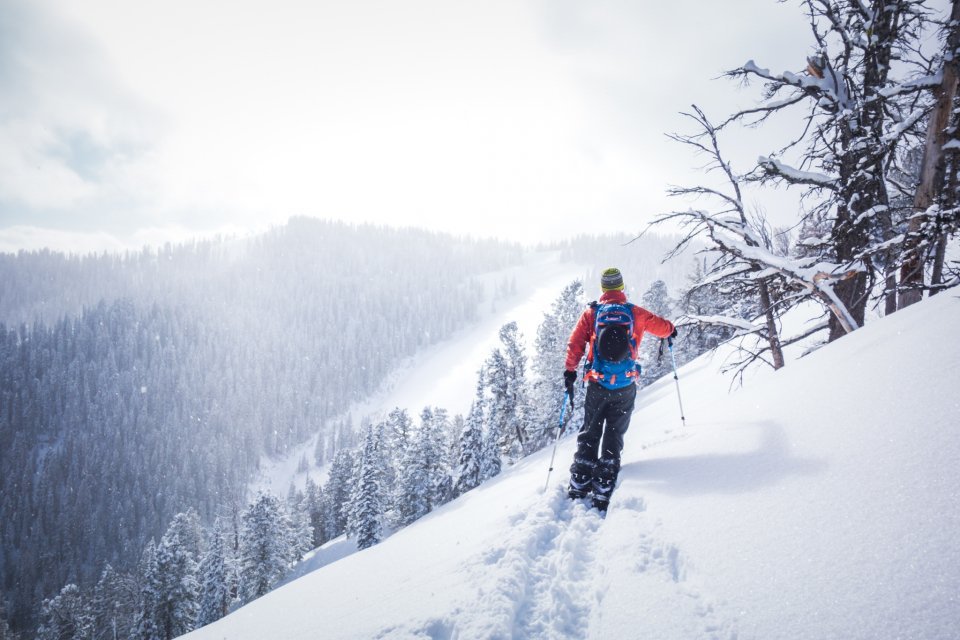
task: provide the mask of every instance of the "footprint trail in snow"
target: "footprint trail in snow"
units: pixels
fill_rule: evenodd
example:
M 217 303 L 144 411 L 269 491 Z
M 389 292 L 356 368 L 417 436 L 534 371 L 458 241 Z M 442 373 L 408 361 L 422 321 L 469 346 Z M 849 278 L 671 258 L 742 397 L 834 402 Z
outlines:
M 595 539 L 603 521 L 599 513 L 567 498 L 560 487 L 549 493 L 530 510 L 513 514 L 510 518 L 509 532 L 502 545 L 486 553 L 474 569 L 477 573 L 477 583 L 488 585 L 480 588 L 470 611 L 459 616 L 457 627 L 460 637 L 507 638 L 582 638 L 596 603 L 592 586 L 596 562 L 594 554 Z
M 646 515 L 646 504 L 641 497 L 626 495 L 614 499 L 607 519 L 629 521 L 608 528 L 603 517 L 583 501 L 570 501 L 562 487 L 557 486 L 527 511 L 514 513 L 502 544 L 484 554 L 472 568 L 480 585 L 474 602 L 457 614 L 454 637 L 569 640 L 575 638 L 636 637 L 641 630 L 674 629 L 677 637 L 707 640 L 737 640 L 738 634 L 735 618 L 724 614 L 725 606 L 710 600 L 690 574 L 689 565 L 679 547 L 658 538 L 659 525 Z M 651 583 L 657 596 L 645 602 L 635 602 L 628 595 L 637 591 L 628 586 L 639 581 Z M 610 602 L 617 603 L 617 615 L 610 615 Z

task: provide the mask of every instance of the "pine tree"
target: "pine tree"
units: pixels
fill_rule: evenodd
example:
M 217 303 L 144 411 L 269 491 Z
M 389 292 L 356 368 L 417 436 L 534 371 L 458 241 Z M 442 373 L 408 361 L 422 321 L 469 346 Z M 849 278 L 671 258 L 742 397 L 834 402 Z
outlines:
M 104 569 L 94 591 L 92 606 L 96 640 L 115 640 L 119 638 L 128 638 L 132 634 L 136 613 L 136 600 L 138 595 L 136 585 L 130 576 L 116 572 L 109 563 Z
M 408 452 L 414 432 L 412 420 L 405 409 L 395 408 L 388 415 L 387 420 L 377 428 L 382 432 L 382 445 L 377 446 L 383 460 L 383 474 L 382 481 L 384 503 L 383 505 L 385 522 L 394 527 L 402 527 L 409 523 L 406 513 L 408 507 L 404 505 L 407 496 L 402 485 L 404 474 L 411 470 L 404 470 Z
M 413 429 L 413 423 L 409 415 L 405 409 L 397 407 L 392 410 L 388 415 L 384 426 L 385 432 L 384 436 L 385 442 L 385 446 L 401 453 L 409 440 L 410 434 Z
M 325 520 L 325 537 L 330 540 L 346 533 L 350 510 L 352 487 L 351 482 L 354 475 L 354 453 L 347 449 L 342 449 L 335 452 L 323 494 Z
M 566 352 L 569 338 L 584 308 L 582 283 L 577 280 L 566 286 L 553 304 L 549 313 L 545 313 L 543 321 L 538 327 L 531 367 L 534 377 L 531 406 L 535 416 L 535 449 L 551 442 L 556 433 L 553 428 L 557 424 L 561 402 L 570 402 L 565 396 L 566 390 L 562 374 L 565 369 Z M 584 389 L 580 384 L 574 386 L 574 411 L 572 416 L 568 405 L 565 414 L 566 424 L 579 424 L 582 420 Z
M 308 477 L 306 481 L 305 494 L 305 506 L 307 510 L 311 533 L 311 543 L 313 547 L 318 547 L 324 544 L 326 541 L 324 526 L 324 498 L 322 490 L 319 486 L 312 478 Z
M 452 485 L 453 481 L 450 462 L 452 436 L 450 432 L 452 428 L 447 409 L 439 408 L 433 409 L 428 433 L 426 434 L 428 457 L 427 463 L 431 510 L 435 509 L 449 501 L 452 497 Z
M 222 523 L 219 518 L 215 521 L 208 550 L 199 566 L 199 575 L 201 582 L 201 590 L 199 611 L 196 626 L 201 627 L 216 621 L 226 615 L 231 601 L 231 578 L 227 560 L 227 547 L 225 543 Z
M 62 588 L 59 594 L 53 598 L 44 600 L 41 610 L 40 623 L 37 633 L 37 640 L 92 640 L 94 633 L 94 619 L 91 613 L 89 604 L 83 596 L 78 586 L 74 584 L 68 584 Z
M 199 546 L 199 528 L 196 513 L 188 512 L 176 516 L 157 547 L 156 558 L 157 591 L 156 620 L 161 639 L 168 640 L 191 631 L 195 626 L 198 612 L 200 587 L 197 579 Z
M 501 453 L 507 461 L 514 462 L 524 456 L 530 425 L 525 373 L 526 358 L 519 340 L 516 323 L 509 323 L 501 328 L 500 337 L 503 348 L 494 349 L 484 366 L 485 375 L 484 382 L 489 392 L 487 403 L 488 428 L 495 438 Z
M 265 594 L 286 574 L 290 555 L 288 524 L 280 500 L 268 493 L 259 492 L 253 503 L 242 513 L 241 521 L 239 569 L 241 601 L 248 602 Z
M 479 485 L 482 480 L 483 448 L 483 427 L 482 404 L 474 399 L 467 417 L 460 440 L 457 473 L 453 489 L 454 496 L 459 496 Z
M 506 404 L 508 416 L 506 431 L 516 434 L 516 442 L 520 450 L 513 455 L 521 457 L 529 453 L 528 444 L 532 428 L 531 421 L 531 411 L 526 377 L 527 359 L 521 335 L 515 322 L 510 322 L 502 327 L 499 334 L 506 363 Z
M 368 426 L 365 433 L 352 494 L 350 501 L 351 506 L 348 524 L 348 535 L 355 538 L 359 549 L 365 549 L 379 542 L 382 536 L 383 499 L 381 482 L 384 474 L 382 454 L 377 449 L 378 438 L 373 426 Z
M 429 420 L 423 420 L 418 428 L 412 433 L 405 449 L 397 480 L 396 503 L 396 524 L 401 527 L 408 525 L 427 514 L 431 510 L 429 484 L 427 432 L 429 428 Z
M 157 619 L 159 596 L 159 580 L 157 566 L 157 546 L 152 538 L 148 543 L 142 554 L 138 569 L 138 574 L 140 585 L 138 604 L 138 610 L 133 637 L 137 640 L 157 640 L 161 638 L 160 627 Z
M 667 355 L 661 357 L 661 341 L 650 335 L 642 336 L 640 357 L 643 375 L 642 380 L 643 384 L 650 384 L 671 370 L 671 364 Z M 661 280 L 655 280 L 641 297 L 641 306 L 656 315 L 669 319 L 673 317 L 673 304 L 670 298 L 666 284 Z
M 733 301 L 723 296 L 717 284 L 703 284 L 706 277 L 705 256 L 702 263 L 700 259 L 694 259 L 694 270 L 688 278 L 688 288 L 681 294 L 681 308 L 684 315 L 695 321 L 701 318 L 707 319 L 718 316 L 733 315 L 732 311 Z M 706 322 L 700 322 L 682 329 L 682 338 L 675 347 L 678 364 L 683 364 L 712 349 L 731 337 L 734 332 L 732 328 Z
M 313 529 L 309 509 L 305 495 L 298 491 L 294 503 L 289 509 L 290 539 L 289 543 L 291 556 L 291 563 L 298 562 L 313 548 Z

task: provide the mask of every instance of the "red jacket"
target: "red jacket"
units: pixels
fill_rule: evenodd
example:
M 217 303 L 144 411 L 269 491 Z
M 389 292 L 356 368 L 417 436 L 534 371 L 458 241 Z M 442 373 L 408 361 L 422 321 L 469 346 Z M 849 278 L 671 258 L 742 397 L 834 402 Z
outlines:
M 584 311 L 579 320 L 569 339 L 565 364 L 566 371 L 575 371 L 585 351 L 587 345 L 593 337 L 595 322 L 595 310 L 591 307 Z M 639 306 L 633 306 L 634 324 L 634 336 L 638 350 L 644 332 L 648 332 L 659 338 L 665 338 L 671 335 L 674 330 L 674 326 L 670 321 L 658 316 Z M 622 291 L 607 291 L 601 297 L 598 303 L 626 303 L 626 297 Z

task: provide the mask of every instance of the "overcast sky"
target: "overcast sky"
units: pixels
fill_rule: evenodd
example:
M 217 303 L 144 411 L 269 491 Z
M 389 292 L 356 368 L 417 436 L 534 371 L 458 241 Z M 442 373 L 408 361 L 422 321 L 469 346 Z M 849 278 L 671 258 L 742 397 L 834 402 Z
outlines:
M 587 0 L 308 0 L 0 0 L 0 251 L 48 245 L 75 250 L 127 246 L 216 232 L 245 233 L 284 223 L 291 214 L 415 226 L 533 243 L 587 232 L 638 231 L 652 215 L 672 207 L 663 194 L 668 185 L 695 180 L 698 160 L 663 135 L 685 127 L 677 112 L 694 102 L 719 119 L 734 105 L 754 104 L 758 92 L 716 77 L 751 58 L 772 69 L 802 69 L 811 44 L 798 1 L 740 0 L 736 2 Z M 748 163 L 769 149 L 736 140 L 735 159 Z

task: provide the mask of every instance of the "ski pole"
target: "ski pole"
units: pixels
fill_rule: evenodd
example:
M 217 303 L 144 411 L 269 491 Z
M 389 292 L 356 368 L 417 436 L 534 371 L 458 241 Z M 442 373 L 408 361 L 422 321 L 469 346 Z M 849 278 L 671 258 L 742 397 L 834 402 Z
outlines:
M 685 428 L 685 419 L 677 372 L 676 362 L 673 347 L 673 343 L 672 338 L 668 338 L 667 341 L 671 357 L 673 369 L 673 376 L 676 386 L 681 417 L 682 424 Z
M 554 467 L 553 467 L 559 439 L 563 429 L 563 423 L 567 402 L 568 392 L 564 390 L 564 394 L 561 407 L 560 417 L 557 429 L 553 450 L 550 461 L 546 483 L 544 491 L 546 492 L 549 486 L 549 479 Z M 569 395 L 571 408 L 573 408 L 574 404 L 573 396 Z

